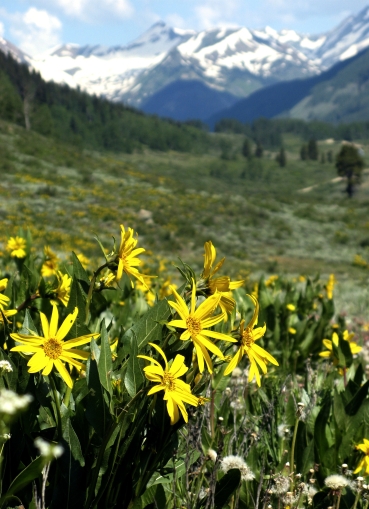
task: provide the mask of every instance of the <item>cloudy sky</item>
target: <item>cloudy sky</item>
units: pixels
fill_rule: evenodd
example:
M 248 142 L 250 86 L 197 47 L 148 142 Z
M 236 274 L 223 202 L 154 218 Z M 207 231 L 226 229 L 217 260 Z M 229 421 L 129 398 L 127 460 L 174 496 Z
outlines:
M 156 21 L 163 20 L 172 26 L 200 30 L 218 26 L 246 26 L 250 28 L 259 28 L 269 25 L 276 29 L 290 28 L 307 33 L 318 33 L 332 29 L 343 19 L 351 14 L 355 14 L 368 5 L 369 0 L 285 0 L 196 0 L 12 0 L 0 0 L 0 34 L 31 55 L 40 53 L 60 43 L 119 45 L 128 43 L 143 32 Z

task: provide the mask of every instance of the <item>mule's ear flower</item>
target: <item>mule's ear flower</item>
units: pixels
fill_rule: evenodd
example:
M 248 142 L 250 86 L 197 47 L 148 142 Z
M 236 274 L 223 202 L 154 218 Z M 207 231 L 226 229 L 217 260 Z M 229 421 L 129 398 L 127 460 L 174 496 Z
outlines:
M 26 248 L 27 244 L 26 241 L 27 240 L 22 237 L 17 236 L 15 237 L 10 237 L 7 244 L 6 249 L 10 254 L 10 256 L 21 259 L 26 257 Z
M 365 469 L 365 475 L 368 476 L 369 474 L 369 440 L 368 440 L 364 438 L 362 443 L 358 444 L 355 449 L 357 449 L 364 453 L 364 456 L 360 461 L 355 471 L 354 470 L 354 474 L 358 473 L 364 469 Z
M 170 367 L 165 354 L 159 346 L 150 342 L 149 344 L 158 351 L 164 361 L 165 366 L 164 370 L 159 362 L 152 358 L 144 355 L 138 355 L 138 357 L 149 361 L 153 364 L 144 368 L 145 375 L 147 379 L 158 384 L 149 389 L 148 395 L 152 395 L 162 390 L 164 391 L 164 399 L 167 405 L 167 409 L 170 419 L 171 425 L 174 425 L 179 419 L 181 413 L 186 423 L 188 420 L 188 415 L 184 403 L 190 404 L 196 407 L 199 403 L 199 398 L 192 395 L 190 386 L 178 378 L 187 372 L 188 368 L 184 363 L 184 356 L 177 354 Z
M 89 357 L 89 353 L 85 351 L 76 349 L 74 347 L 89 343 L 92 337 L 97 337 L 100 335 L 95 333 L 86 335 L 73 339 L 64 342 L 63 340 L 67 335 L 72 327 L 78 315 L 78 308 L 76 307 L 73 312 L 67 316 L 58 330 L 58 325 L 59 315 L 57 306 L 53 306 L 50 324 L 44 313 L 40 312 L 41 323 L 44 336 L 30 335 L 15 333 L 10 335 L 16 342 L 21 343 L 10 350 L 15 351 L 22 352 L 26 354 L 33 354 L 28 363 L 29 369 L 29 373 L 35 373 L 41 371 L 43 375 L 48 376 L 54 367 L 55 367 L 69 388 L 73 387 L 72 379 L 64 364 L 66 362 L 75 367 L 79 370 L 84 369 L 84 365 L 79 361 L 85 360 Z
M 217 293 L 209 297 L 196 309 L 196 286 L 194 281 L 192 281 L 191 301 L 190 311 L 185 301 L 176 291 L 172 286 L 172 289 L 176 302 L 168 301 L 169 304 L 176 310 L 181 319 L 174 319 L 167 324 L 177 328 L 184 329 L 180 337 L 181 340 L 192 340 L 196 351 L 200 374 L 204 371 L 205 362 L 209 372 L 212 373 L 213 367 L 208 350 L 221 359 L 224 359 L 223 353 L 209 338 L 231 342 L 236 342 L 233 338 L 225 334 L 209 330 L 208 329 L 224 319 L 224 313 L 214 316 L 212 314 L 219 304 L 221 298 L 221 294 Z
M 223 375 L 229 375 L 235 368 L 245 354 L 249 357 L 250 365 L 249 376 L 248 380 L 252 381 L 254 376 L 259 387 L 261 384 L 259 369 L 263 370 L 263 374 L 267 373 L 267 361 L 277 366 L 279 365 L 276 359 L 264 349 L 254 343 L 266 333 L 266 326 L 254 328 L 258 321 L 259 307 L 257 299 L 253 296 L 249 295 L 255 307 L 253 315 L 246 328 L 244 319 L 240 323 L 240 327 L 239 334 L 240 346 L 238 351 L 230 362 Z
M 231 281 L 229 276 L 224 276 L 214 277 L 214 276 L 224 264 L 226 258 L 222 258 L 214 268 L 213 267 L 216 257 L 216 250 L 211 241 L 207 241 L 204 245 L 204 267 L 198 287 L 198 289 L 203 290 L 209 295 L 213 295 L 217 292 L 221 294 L 219 305 L 225 314 L 223 319 L 227 320 L 227 313 L 231 313 L 235 306 L 235 302 L 230 291 L 242 286 L 244 282 L 243 280 L 235 281 Z
M 137 279 L 146 287 L 145 278 L 149 277 L 140 273 L 136 267 L 140 265 L 142 261 L 136 257 L 146 251 L 144 248 L 136 248 L 138 241 L 138 239 L 134 237 L 134 231 L 131 227 L 126 231 L 123 225 L 121 225 L 121 240 L 117 258 L 118 267 L 117 272 L 117 280 L 119 281 L 122 277 L 124 272 L 129 277 L 133 276 Z M 132 287 L 133 289 L 133 283 L 131 280 Z

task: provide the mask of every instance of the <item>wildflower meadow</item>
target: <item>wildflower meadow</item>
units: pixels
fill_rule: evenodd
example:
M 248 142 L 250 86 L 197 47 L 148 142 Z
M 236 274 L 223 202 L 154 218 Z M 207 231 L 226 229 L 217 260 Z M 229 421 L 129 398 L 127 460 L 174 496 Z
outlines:
M 226 259 L 218 257 L 215 244 L 210 240 L 204 243 L 202 271 L 194 271 L 184 260 L 177 263 L 177 276 L 166 274 L 165 263 L 142 265 L 146 253 L 133 229 L 123 224 L 113 235 L 111 245 L 105 245 L 96 237 L 101 256 L 94 261 L 81 254 L 56 253 L 50 245 L 40 252 L 33 249 L 31 233 L 22 231 L 7 240 L 4 251 L 0 292 L 0 508 L 66 508 L 192 509 L 229 508 L 295 509 L 302 508 L 366 509 L 369 501 L 369 410 L 366 336 L 369 324 L 348 321 L 334 312 L 335 275 L 325 280 L 301 276 L 293 279 L 276 275 L 255 280 L 228 277 Z

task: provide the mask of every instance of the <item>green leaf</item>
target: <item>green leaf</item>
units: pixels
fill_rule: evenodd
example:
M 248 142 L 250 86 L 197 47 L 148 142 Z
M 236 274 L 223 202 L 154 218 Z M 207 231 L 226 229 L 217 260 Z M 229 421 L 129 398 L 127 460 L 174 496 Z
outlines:
M 111 421 L 110 415 L 104 398 L 103 389 L 100 382 L 97 363 L 94 359 L 88 359 L 86 366 L 86 376 L 89 393 L 86 397 L 86 418 L 99 436 L 102 437 L 109 426 Z
M 6 493 L 1 497 L 0 502 L 0 506 L 9 498 L 18 492 L 26 486 L 35 479 L 40 476 L 45 465 L 48 460 L 40 455 L 39 457 L 32 461 L 13 481 L 9 487 Z
M 155 500 L 156 506 L 162 508 L 166 507 L 166 499 L 165 492 L 163 487 L 160 483 L 159 485 L 152 486 L 146 490 L 144 494 L 141 496 L 140 500 L 142 509 L 153 503 Z
M 98 361 L 98 367 L 99 375 L 101 383 L 108 393 L 112 396 L 112 388 L 110 375 L 112 370 L 112 358 L 108 335 L 105 325 L 105 321 L 103 321 L 101 331 L 101 344 L 100 355 Z
M 130 396 L 134 397 L 137 393 L 144 380 L 143 372 L 141 366 L 141 361 L 137 358 L 138 350 L 137 341 L 134 335 L 131 340 L 131 349 L 130 356 L 128 362 L 127 369 L 124 380 L 125 385 Z
M 149 342 L 161 341 L 162 337 L 162 329 L 163 327 L 160 322 L 164 320 L 167 320 L 170 314 L 170 309 L 166 299 L 160 301 L 152 308 L 134 325 L 125 333 L 122 339 L 124 344 L 126 345 L 126 348 L 121 349 L 120 354 L 118 357 L 119 364 L 123 358 L 128 354 L 130 354 L 129 348 L 133 335 L 136 339 L 138 352 Z
M 229 499 L 238 487 L 240 483 L 241 479 L 241 473 L 239 469 L 230 469 L 223 477 L 221 480 L 216 483 L 215 493 L 214 504 L 215 509 L 223 509 Z
M 90 281 L 88 275 L 85 270 L 78 258 L 74 252 L 72 252 L 73 272 L 73 276 L 81 283 L 84 288 L 87 292 L 90 284 Z M 87 291 L 86 289 L 86 283 L 87 284 Z
M 29 331 L 31 331 L 38 335 L 39 334 L 28 309 L 26 309 L 23 323 L 22 328 L 20 332 L 25 334 L 29 334 Z
M 80 284 L 76 276 L 74 276 L 72 282 L 69 301 L 68 303 L 67 310 L 68 313 L 73 313 L 76 306 L 79 310 L 78 314 L 78 318 L 80 322 L 84 322 L 86 317 L 85 312 L 86 300 L 86 296 L 82 289 Z M 75 329 L 77 326 L 77 320 L 74 325 Z
M 369 387 L 369 379 L 356 393 L 349 403 L 345 406 L 345 410 L 348 415 L 352 416 L 356 414 L 363 402 L 366 398 L 368 393 Z
M 310 441 L 307 446 L 307 447 L 304 448 L 302 456 L 302 461 L 301 466 L 299 472 L 303 475 L 307 474 L 310 468 L 311 469 L 314 465 L 314 440 L 310 440 Z
M 63 438 L 66 443 L 69 450 L 73 458 L 80 463 L 81 467 L 85 466 L 85 461 L 83 456 L 81 447 L 79 439 L 72 426 L 71 422 L 69 418 L 63 420 Z

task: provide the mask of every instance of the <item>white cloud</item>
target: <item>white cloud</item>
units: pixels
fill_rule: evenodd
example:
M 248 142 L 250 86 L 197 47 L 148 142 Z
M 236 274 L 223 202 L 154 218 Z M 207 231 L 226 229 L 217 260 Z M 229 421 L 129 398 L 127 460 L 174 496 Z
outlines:
M 238 15 L 241 8 L 239 0 L 227 0 L 227 3 L 222 0 L 206 0 L 200 5 L 196 5 L 194 9 L 195 15 L 197 19 L 197 27 L 200 29 L 209 29 L 215 27 L 233 25 L 238 24 Z
M 168 14 L 165 18 L 166 23 L 170 26 L 177 28 L 187 28 L 187 24 L 183 17 L 175 13 L 170 13 L 172 14 Z
M 125 19 L 131 17 L 134 12 L 134 9 L 129 0 L 53 0 L 52 8 L 58 10 L 68 16 L 73 17 L 85 22 L 107 22 L 116 19 Z M 33 0 L 40 5 L 48 5 L 50 0 Z
M 3 37 L 4 35 L 5 30 L 4 25 L 0 20 L 0 37 Z
M 7 14 L 7 18 L 10 25 L 9 32 L 14 41 L 23 51 L 32 56 L 39 54 L 56 45 L 61 43 L 61 34 L 62 24 L 58 18 L 50 14 L 45 10 L 38 9 L 33 6 L 23 13 L 17 13 Z

